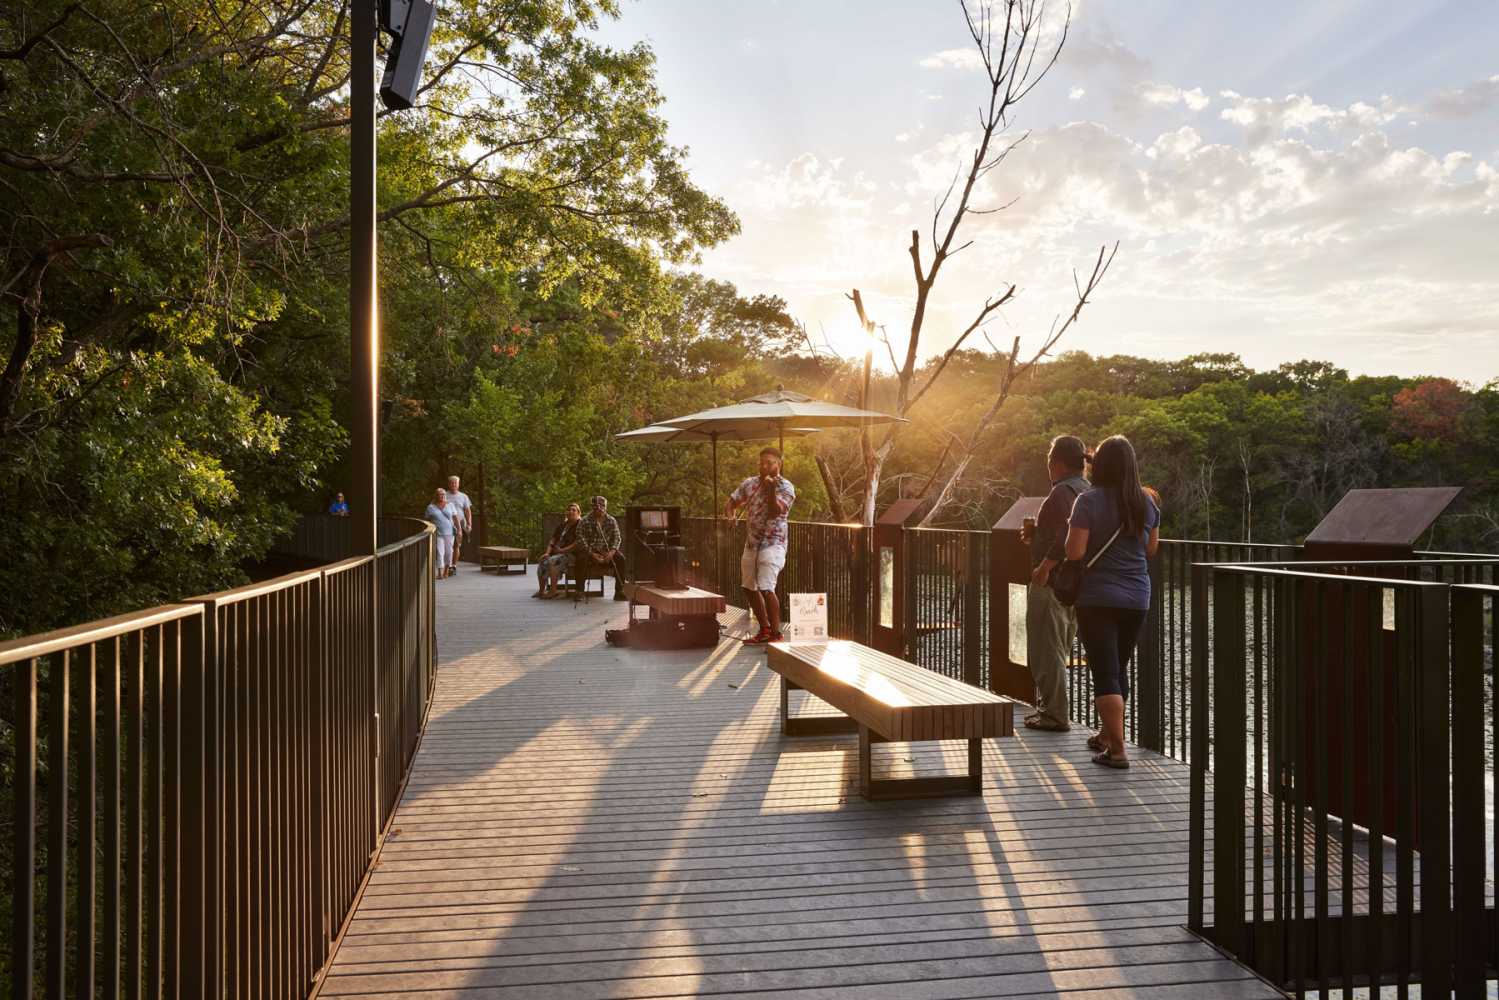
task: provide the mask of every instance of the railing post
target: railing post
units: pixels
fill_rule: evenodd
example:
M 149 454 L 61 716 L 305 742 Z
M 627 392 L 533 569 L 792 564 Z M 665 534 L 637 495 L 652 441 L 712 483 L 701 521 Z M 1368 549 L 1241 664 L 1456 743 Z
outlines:
M 1451 590 L 1452 708 L 1453 891 L 1454 897 L 1455 990 L 1458 1000 L 1474 1000 L 1485 996 L 1486 939 L 1485 890 L 1485 787 L 1484 593 L 1459 587 Z
M 1160 640 L 1160 614 L 1162 603 L 1160 560 L 1159 556 L 1148 561 L 1151 586 L 1151 607 L 1138 646 L 1136 665 L 1137 691 L 1135 709 L 1138 746 L 1164 754 L 1164 715 L 1162 646 Z
M 1208 603 L 1206 594 L 1211 572 L 1210 567 L 1193 565 L 1191 569 L 1191 605 L 1192 613 L 1190 735 L 1189 774 L 1188 928 L 1199 933 L 1205 932 L 1204 905 L 1205 813 L 1206 775 L 1210 765 L 1207 734 L 1209 722 L 1208 699 L 1208 664 L 1209 660 L 1207 619 Z
M 982 621 L 983 607 L 982 596 L 988 569 L 981 543 L 985 533 L 969 531 L 964 536 L 966 561 L 962 599 L 962 680 L 978 688 L 982 686 Z M 993 595 L 991 590 L 990 598 L 992 603 Z
M 1228 736 L 1217 741 L 1212 762 L 1214 797 L 1213 852 L 1215 920 L 1213 940 L 1237 957 L 1245 955 L 1244 879 L 1245 771 L 1245 745 L 1237 735 L 1242 729 L 1245 716 L 1245 652 L 1243 579 L 1235 573 L 1219 570 L 1214 575 L 1212 589 L 1212 713 L 1214 731 Z M 1202 750 L 1201 767 L 1206 767 L 1206 732 L 1193 730 L 1194 747 Z M 1194 639 L 1207 624 L 1194 621 Z M 1194 640 L 1194 670 L 1202 666 L 1197 656 L 1198 647 Z M 1194 777 L 1200 767 L 1194 752 Z M 1189 849 L 1192 860 L 1202 856 Z
M 1449 760 L 1449 621 L 1450 587 L 1444 584 L 1420 589 L 1418 651 L 1419 742 L 1418 746 L 1421 871 L 1420 949 L 1423 997 L 1446 997 L 1451 991 L 1453 950 L 1450 887 L 1450 790 L 1451 770 Z
M 207 771 L 205 756 L 209 728 L 207 719 L 208 675 L 215 661 L 206 644 L 206 608 L 200 604 L 198 616 L 182 620 L 179 706 L 181 731 L 179 841 L 182 868 L 179 877 L 179 935 L 180 987 L 182 996 L 208 996 L 211 914 L 207 902 L 210 890 L 209 860 L 213 855 L 207 843 L 209 802 L 206 796 Z

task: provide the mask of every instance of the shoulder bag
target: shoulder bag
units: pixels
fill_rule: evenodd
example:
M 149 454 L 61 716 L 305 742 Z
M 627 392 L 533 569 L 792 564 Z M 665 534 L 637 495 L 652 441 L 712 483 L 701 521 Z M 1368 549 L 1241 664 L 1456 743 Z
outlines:
M 1123 526 L 1122 522 L 1105 545 L 1086 564 L 1081 560 L 1067 560 L 1058 565 L 1053 571 L 1049 583 L 1059 603 L 1067 607 L 1074 606 L 1079 597 L 1084 576 L 1112 545 L 1122 531 Z

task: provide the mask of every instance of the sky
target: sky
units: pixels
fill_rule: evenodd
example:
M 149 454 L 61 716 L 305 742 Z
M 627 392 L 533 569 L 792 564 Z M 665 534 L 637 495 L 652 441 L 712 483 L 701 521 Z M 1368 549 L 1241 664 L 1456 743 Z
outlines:
M 919 349 L 924 357 L 947 348 L 990 296 L 1015 284 L 1016 296 L 986 327 L 989 342 L 1038 348 L 1055 316 L 1072 309 L 1074 269 L 1087 271 L 1102 244 L 1121 244 L 1115 265 L 1061 349 L 1173 358 L 1201 352 L 1232 352 L 1259 369 L 1305 358 L 1330 361 L 1356 374 L 1439 375 L 1479 385 L 1499 376 L 1499 8 L 1494 0 L 1395 2 L 1391 0 L 1196 0 L 1074 0 L 1066 44 L 1052 73 L 1018 106 L 1009 137 L 1025 139 L 978 191 L 977 207 L 1010 206 L 964 224 L 973 246 L 948 262 L 938 280 Z M 737 212 L 743 232 L 704 254 L 699 270 L 751 294 L 780 294 L 820 345 L 852 358 L 865 348 L 847 292 L 858 287 L 870 312 L 903 353 L 915 297 L 908 247 L 914 227 L 928 244 L 935 201 L 972 151 L 987 84 L 956 0 L 624 0 L 622 18 L 600 30 L 610 45 L 646 43 L 655 51 L 672 141 L 687 148 L 693 179 Z

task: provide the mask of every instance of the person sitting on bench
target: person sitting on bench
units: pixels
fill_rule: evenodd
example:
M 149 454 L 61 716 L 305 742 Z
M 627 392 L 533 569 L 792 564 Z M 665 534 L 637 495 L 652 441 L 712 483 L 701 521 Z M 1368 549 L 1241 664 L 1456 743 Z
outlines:
M 605 573 L 604 567 L 612 567 L 615 584 L 614 599 L 620 601 L 628 600 L 623 588 L 623 575 L 624 559 L 620 550 L 622 542 L 622 532 L 615 518 L 607 513 L 607 499 L 602 496 L 594 496 L 591 501 L 592 513 L 580 522 L 577 532 L 578 547 L 582 555 L 574 557 L 592 561 L 595 565 L 587 568 L 590 574 L 601 576 Z M 579 584 L 583 583 L 584 567 L 579 565 Z
M 581 518 L 581 507 L 576 503 L 570 503 L 567 508 L 565 518 L 554 530 L 548 542 L 547 547 L 537 565 L 538 591 L 532 596 L 544 599 L 560 597 L 558 587 L 561 576 L 566 572 L 571 572 L 575 564 L 573 552 L 577 545 L 576 535 Z

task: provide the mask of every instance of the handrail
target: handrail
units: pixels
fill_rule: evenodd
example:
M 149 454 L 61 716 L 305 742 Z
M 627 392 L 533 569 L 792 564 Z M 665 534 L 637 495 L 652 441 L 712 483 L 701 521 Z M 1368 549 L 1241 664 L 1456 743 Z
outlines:
M 50 655 L 70 648 L 103 641 L 148 628 L 199 614 L 201 609 L 194 604 L 181 603 L 164 605 L 29 636 L 25 636 L 0 643 L 0 666 Z

